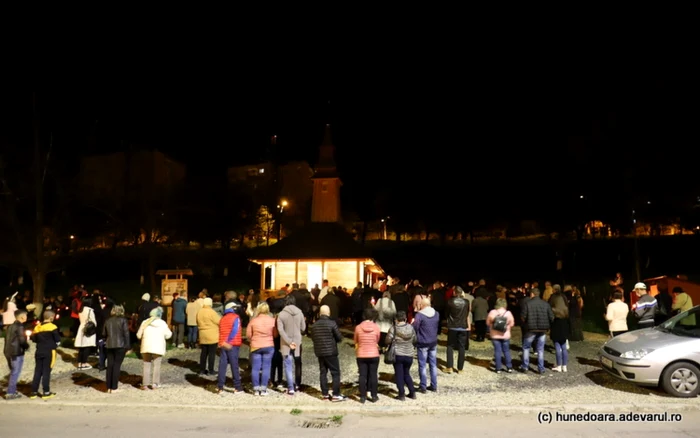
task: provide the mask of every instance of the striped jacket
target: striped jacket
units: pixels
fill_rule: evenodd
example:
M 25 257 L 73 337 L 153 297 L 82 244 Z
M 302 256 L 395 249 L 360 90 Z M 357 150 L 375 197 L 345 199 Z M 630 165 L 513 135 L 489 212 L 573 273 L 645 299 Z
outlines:
M 636 306 L 634 311 L 636 316 L 640 323 L 653 322 L 658 309 L 657 299 L 649 294 L 643 294 L 636 303 Z

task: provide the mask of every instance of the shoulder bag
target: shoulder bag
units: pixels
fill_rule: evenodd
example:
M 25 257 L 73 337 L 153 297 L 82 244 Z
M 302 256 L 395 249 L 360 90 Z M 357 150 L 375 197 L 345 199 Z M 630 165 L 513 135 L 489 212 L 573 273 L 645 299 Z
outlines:
M 396 325 L 394 324 L 390 330 L 394 331 L 391 342 L 384 354 L 384 364 L 394 364 L 396 361 L 395 343 L 396 335 Z

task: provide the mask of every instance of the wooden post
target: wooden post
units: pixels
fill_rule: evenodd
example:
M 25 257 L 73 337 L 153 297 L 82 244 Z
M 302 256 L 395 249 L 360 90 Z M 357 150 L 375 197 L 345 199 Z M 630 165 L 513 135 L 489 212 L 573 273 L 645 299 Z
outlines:
M 296 260 L 295 267 L 295 281 L 298 285 L 299 281 L 298 277 L 299 275 L 299 260 Z
M 266 264 L 264 261 L 261 263 L 261 267 L 260 286 L 260 290 L 261 292 L 265 290 L 265 274 Z
M 360 280 L 361 276 L 360 269 L 360 261 L 357 261 L 356 264 L 356 280 L 355 284 L 357 284 Z

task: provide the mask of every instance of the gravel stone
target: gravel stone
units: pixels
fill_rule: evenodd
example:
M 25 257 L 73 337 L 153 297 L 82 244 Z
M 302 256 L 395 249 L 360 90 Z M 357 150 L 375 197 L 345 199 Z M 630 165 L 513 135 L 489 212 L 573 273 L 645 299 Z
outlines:
M 464 370 L 461 374 L 438 372 L 438 393 L 418 394 L 417 400 L 398 401 L 392 398 L 397 394 L 393 378 L 393 367 L 380 361 L 379 372 L 379 400 L 376 404 L 368 403 L 363 406 L 357 403 L 357 368 L 350 329 L 343 329 L 344 339 L 339 347 L 343 393 L 352 398 L 341 404 L 365 408 L 371 406 L 424 408 L 465 406 L 492 407 L 516 406 L 591 405 L 602 403 L 614 405 L 653 405 L 672 402 L 678 405 L 696 404 L 695 399 L 674 399 L 658 389 L 639 387 L 608 375 L 598 364 L 596 353 L 608 336 L 585 332 L 586 341 L 570 343 L 568 373 L 555 373 L 550 371 L 554 361 L 553 347 L 548 340 L 545 355 L 547 371 L 543 377 L 533 372 L 522 374 L 518 372 L 495 374 L 493 370 L 493 347 L 489 341 L 480 343 L 471 341 Z M 174 349 L 167 352 L 161 370 L 162 390 L 139 390 L 143 363 L 138 359 L 126 357 L 122 368 L 120 394 L 106 394 L 105 373 L 95 369 L 80 371 L 75 368 L 76 350 L 61 347 L 52 375 L 52 390 L 58 394 L 53 400 L 79 403 L 85 401 L 121 404 L 163 404 L 228 407 L 245 406 L 275 407 L 320 406 L 331 404 L 321 400 L 317 360 L 314 355 L 312 341 L 306 336 L 303 341 L 302 359 L 303 365 L 302 391 L 290 396 L 271 388 L 269 397 L 254 397 L 247 367 L 249 351 L 247 345 L 241 348 L 241 367 L 245 394 L 233 394 L 227 391 L 220 395 L 214 394 L 217 376 L 198 376 L 199 350 Z M 28 395 L 34 368 L 34 345 L 26 354 L 25 364 L 20 379 L 19 391 Z M 511 348 L 515 369 L 520 363 L 520 330 L 514 327 Z M 438 350 L 438 366 L 444 366 L 446 353 L 446 335 L 441 335 Z M 7 363 L 0 361 L 0 374 L 5 387 L 8 374 Z M 418 385 L 417 361 L 413 361 L 412 376 Z M 230 375 L 226 384 L 230 391 L 232 384 Z M 1 349 L 5 339 L 0 339 Z M 95 366 L 95 358 L 90 361 Z

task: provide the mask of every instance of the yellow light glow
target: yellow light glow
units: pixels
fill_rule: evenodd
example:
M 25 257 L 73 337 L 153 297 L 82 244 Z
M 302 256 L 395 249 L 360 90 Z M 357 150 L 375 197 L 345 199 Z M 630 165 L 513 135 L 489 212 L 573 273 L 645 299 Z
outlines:
M 75 236 L 74 235 L 70 235 L 70 238 L 71 240 L 75 238 Z
M 289 204 L 288 203 L 286 200 L 283 200 L 281 203 L 282 206 L 285 207 Z

